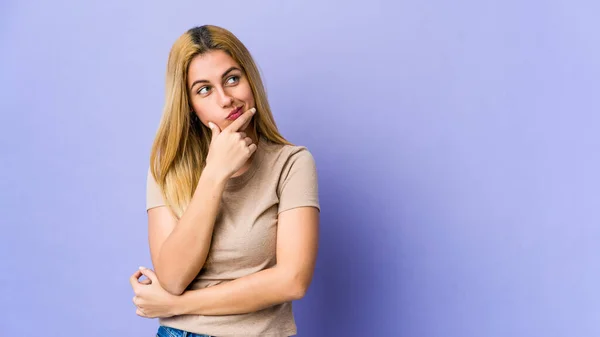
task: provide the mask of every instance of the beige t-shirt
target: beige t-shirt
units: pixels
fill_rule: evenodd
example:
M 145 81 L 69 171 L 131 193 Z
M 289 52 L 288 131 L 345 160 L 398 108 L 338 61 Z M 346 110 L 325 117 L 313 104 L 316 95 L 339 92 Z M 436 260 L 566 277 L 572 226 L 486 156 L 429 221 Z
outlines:
M 200 289 L 226 282 L 272 267 L 276 264 L 276 245 L 277 217 L 279 213 L 296 207 L 311 206 L 320 209 L 316 168 L 313 156 L 305 147 L 273 144 L 261 137 L 249 169 L 241 175 L 229 179 L 223 194 L 218 215 L 216 219 L 211 247 L 205 265 L 188 289 Z M 159 319 L 159 324 L 191 332 L 221 337 L 232 336 L 291 336 L 297 333 L 291 301 L 251 313 L 236 315 L 211 316 L 195 315 L 185 315 Z M 147 209 L 164 205 L 164 199 L 156 182 L 149 172 L 147 182 Z

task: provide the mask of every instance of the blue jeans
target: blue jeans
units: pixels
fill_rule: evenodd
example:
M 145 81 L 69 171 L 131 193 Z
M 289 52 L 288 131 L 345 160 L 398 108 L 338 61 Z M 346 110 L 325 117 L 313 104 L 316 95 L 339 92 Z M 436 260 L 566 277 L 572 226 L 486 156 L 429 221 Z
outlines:
M 185 331 L 169 327 L 164 326 L 160 326 L 158 329 L 156 337 L 216 337 L 203 334 L 198 334 Z

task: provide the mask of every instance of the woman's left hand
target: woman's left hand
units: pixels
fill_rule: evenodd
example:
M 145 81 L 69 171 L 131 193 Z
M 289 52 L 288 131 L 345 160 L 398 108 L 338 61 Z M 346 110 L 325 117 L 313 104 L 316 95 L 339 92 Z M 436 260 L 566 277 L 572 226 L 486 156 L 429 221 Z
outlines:
M 148 318 L 169 317 L 176 315 L 174 311 L 174 305 L 178 296 L 169 293 L 161 287 L 156 275 L 151 269 L 140 267 L 141 268 L 130 277 L 130 282 L 135 294 L 133 298 L 133 303 L 137 306 L 136 314 L 142 317 Z M 138 279 L 143 275 L 144 275 L 149 279 L 141 281 Z

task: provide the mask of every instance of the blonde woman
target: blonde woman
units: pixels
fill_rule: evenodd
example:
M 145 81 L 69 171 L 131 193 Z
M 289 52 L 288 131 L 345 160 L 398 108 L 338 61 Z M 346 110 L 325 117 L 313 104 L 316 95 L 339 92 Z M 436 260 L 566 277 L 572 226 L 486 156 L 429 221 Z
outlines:
M 248 50 L 231 32 L 219 27 L 207 25 L 191 29 L 176 40 L 169 54 L 166 77 L 166 100 L 160 124 L 152 148 L 147 181 L 147 204 L 149 243 L 153 270 L 142 267 L 131 276 L 130 281 L 135 294 L 133 300 L 139 316 L 159 319 L 158 336 L 291 336 L 297 333 L 291 302 L 303 297 L 311 283 L 318 249 L 319 203 L 316 168 L 313 157 L 306 147 L 292 145 L 279 133 L 272 115 L 258 70 Z

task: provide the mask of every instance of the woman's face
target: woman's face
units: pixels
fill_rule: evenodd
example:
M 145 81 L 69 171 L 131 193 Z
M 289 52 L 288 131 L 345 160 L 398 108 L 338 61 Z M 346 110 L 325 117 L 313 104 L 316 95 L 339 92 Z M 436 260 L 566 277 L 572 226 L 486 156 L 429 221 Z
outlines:
M 208 127 L 208 122 L 214 123 L 222 130 L 232 123 L 240 114 L 231 115 L 231 113 L 239 111 L 242 113 L 255 106 L 254 97 L 248 80 L 241 68 L 228 54 L 220 50 L 213 50 L 197 56 L 192 59 L 188 69 L 188 81 L 187 85 L 192 107 L 194 111 L 204 125 Z M 250 119 L 239 131 L 246 130 L 252 121 Z

